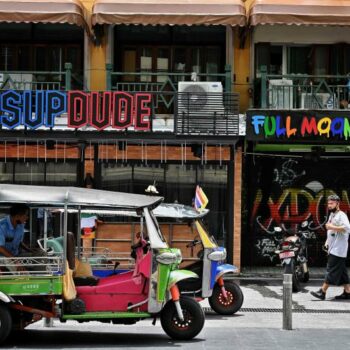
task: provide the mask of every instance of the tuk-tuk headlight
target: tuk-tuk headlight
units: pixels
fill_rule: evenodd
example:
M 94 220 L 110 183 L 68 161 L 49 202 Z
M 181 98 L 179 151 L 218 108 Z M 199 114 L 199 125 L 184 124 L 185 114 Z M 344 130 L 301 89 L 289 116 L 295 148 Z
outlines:
M 214 261 L 222 261 L 226 259 L 226 250 L 224 249 L 225 250 L 220 250 L 211 252 L 208 256 L 208 259 Z
M 176 263 L 179 264 L 181 263 L 182 259 L 182 257 L 181 250 L 177 250 L 175 254 L 176 254 Z
M 176 263 L 178 258 L 176 253 L 171 252 L 164 252 L 156 256 L 156 260 L 158 263 L 165 264 L 165 265 L 172 264 Z

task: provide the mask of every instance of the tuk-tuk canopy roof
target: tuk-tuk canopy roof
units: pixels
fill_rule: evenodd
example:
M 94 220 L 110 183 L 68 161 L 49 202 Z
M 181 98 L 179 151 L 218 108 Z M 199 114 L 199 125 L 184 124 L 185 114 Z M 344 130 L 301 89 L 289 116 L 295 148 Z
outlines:
M 0 184 L 0 204 L 23 203 L 30 205 L 62 206 L 66 204 L 69 206 L 75 206 L 101 208 L 117 208 L 134 209 L 146 207 L 154 208 L 162 202 L 163 198 L 159 197 L 126 193 L 92 189 L 72 187 L 38 186 L 20 185 Z
M 199 212 L 193 207 L 181 204 L 173 203 L 162 203 L 156 207 L 153 212 L 156 217 L 176 219 L 191 220 L 199 219 L 203 217 L 208 214 L 209 210 L 205 209 Z M 104 216 L 124 216 L 139 217 L 135 210 L 125 210 L 121 209 L 119 210 L 97 209 L 82 209 L 80 214 L 94 214 Z M 76 209 L 70 209 L 69 212 L 73 213 L 77 213 L 79 211 Z M 60 208 L 59 212 L 64 212 L 64 210 Z

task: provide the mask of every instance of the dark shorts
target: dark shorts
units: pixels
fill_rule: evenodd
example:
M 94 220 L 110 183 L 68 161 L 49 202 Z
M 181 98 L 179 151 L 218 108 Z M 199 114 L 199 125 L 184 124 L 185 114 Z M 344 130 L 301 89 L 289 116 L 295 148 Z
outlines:
M 334 285 L 338 286 L 346 284 L 349 284 L 349 278 L 346 266 L 346 258 L 339 257 L 331 254 L 328 256 L 327 269 L 327 270 L 325 278 L 325 282 L 328 284 Z

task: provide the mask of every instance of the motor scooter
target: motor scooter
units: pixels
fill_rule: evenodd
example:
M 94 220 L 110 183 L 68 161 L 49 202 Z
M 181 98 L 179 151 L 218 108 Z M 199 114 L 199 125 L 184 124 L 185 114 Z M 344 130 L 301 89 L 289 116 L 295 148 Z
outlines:
M 276 234 L 282 234 L 283 236 L 278 246 L 278 248 L 275 252 L 279 257 L 284 268 L 284 274 L 293 274 L 292 281 L 292 288 L 293 292 L 299 292 L 301 288 L 300 282 L 306 283 L 309 279 L 308 257 L 307 244 L 307 238 L 309 237 L 310 233 L 308 229 L 308 222 L 304 220 L 296 232 L 292 232 L 289 230 L 283 231 L 281 227 L 275 227 L 274 230 Z

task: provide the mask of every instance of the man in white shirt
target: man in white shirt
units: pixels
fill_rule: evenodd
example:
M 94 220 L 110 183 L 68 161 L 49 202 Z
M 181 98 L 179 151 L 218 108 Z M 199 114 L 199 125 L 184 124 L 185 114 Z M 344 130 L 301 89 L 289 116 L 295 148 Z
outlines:
M 340 199 L 337 195 L 330 195 L 327 199 L 328 210 L 330 214 L 327 224 L 325 225 L 327 230 L 327 238 L 325 245 L 328 251 L 328 255 L 327 270 L 324 283 L 319 291 L 310 293 L 318 299 L 324 300 L 326 296 L 326 292 L 329 287 L 329 285 L 344 286 L 344 290 L 342 294 L 334 298 L 337 299 L 350 299 L 350 282 L 346 266 L 346 260 L 348 249 L 348 241 L 350 230 L 350 224 L 347 215 L 339 209 Z

